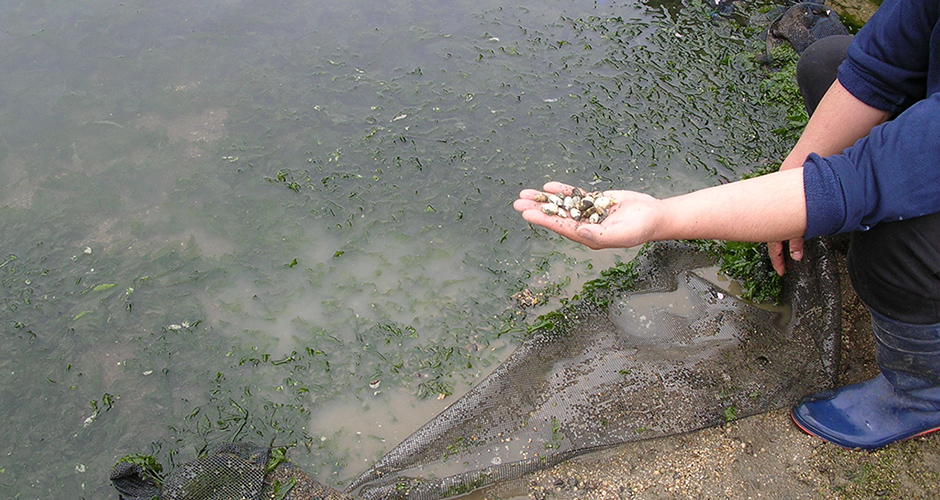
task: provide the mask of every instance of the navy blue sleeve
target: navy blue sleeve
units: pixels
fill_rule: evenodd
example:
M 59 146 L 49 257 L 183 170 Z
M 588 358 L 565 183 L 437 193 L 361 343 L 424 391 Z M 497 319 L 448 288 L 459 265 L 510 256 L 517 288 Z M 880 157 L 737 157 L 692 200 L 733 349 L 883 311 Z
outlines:
M 940 91 L 912 106 L 892 120 L 873 129 L 868 136 L 859 140 L 842 154 L 823 158 L 815 154 L 810 155 L 804 165 L 804 185 L 807 213 L 807 229 L 804 238 L 868 229 L 876 224 L 940 212 Z
M 859 32 L 848 49 L 848 57 L 839 69 L 839 82 L 854 96 L 872 107 L 895 114 L 936 91 L 936 75 L 929 75 L 928 69 L 940 53 L 940 33 L 936 33 L 940 16 L 940 0 L 885 0 L 873 16 Z

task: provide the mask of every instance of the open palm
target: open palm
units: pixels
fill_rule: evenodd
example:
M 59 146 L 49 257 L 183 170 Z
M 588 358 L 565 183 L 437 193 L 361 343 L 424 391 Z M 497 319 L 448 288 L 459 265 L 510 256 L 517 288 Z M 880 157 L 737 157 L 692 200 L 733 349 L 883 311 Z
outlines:
M 627 248 L 643 244 L 654 239 L 658 227 L 662 220 L 662 210 L 657 199 L 642 193 L 622 190 L 606 191 L 605 196 L 612 198 L 616 203 L 610 207 L 607 217 L 597 225 L 545 214 L 541 209 L 542 203 L 535 201 L 536 194 L 543 193 L 569 196 L 575 187 L 557 182 L 550 182 L 544 185 L 543 191 L 528 189 L 523 190 L 513 205 L 526 221 L 553 231 L 565 237 L 594 249 L 609 248 Z

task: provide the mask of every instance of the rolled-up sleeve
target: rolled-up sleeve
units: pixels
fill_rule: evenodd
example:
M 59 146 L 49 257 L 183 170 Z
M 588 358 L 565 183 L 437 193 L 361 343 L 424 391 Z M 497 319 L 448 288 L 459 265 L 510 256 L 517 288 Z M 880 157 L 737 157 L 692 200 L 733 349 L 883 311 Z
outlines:
M 933 92 L 927 89 L 934 85 L 929 70 L 937 57 L 937 46 L 940 41 L 936 39 L 937 22 L 940 15 L 940 3 L 936 0 L 886 0 L 871 19 L 856 36 L 848 49 L 847 58 L 839 68 L 839 82 L 855 97 L 873 107 L 896 114 Z
M 807 217 L 806 238 L 868 229 L 878 223 L 894 221 L 940 212 L 940 93 L 936 93 L 912 106 L 891 121 L 874 128 L 868 136 L 859 140 L 842 154 L 824 157 L 813 154 L 808 157 L 803 170 Z

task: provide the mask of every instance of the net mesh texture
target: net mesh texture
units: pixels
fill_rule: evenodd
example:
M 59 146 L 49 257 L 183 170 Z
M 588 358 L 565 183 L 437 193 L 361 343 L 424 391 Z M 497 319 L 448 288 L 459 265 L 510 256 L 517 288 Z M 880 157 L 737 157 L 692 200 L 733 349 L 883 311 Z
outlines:
M 692 431 L 790 405 L 806 394 L 831 386 L 838 373 L 840 318 L 839 280 L 829 247 L 822 241 L 807 242 L 806 257 L 786 275 L 784 302 L 791 312 L 769 311 L 739 299 L 702 277 L 696 270 L 715 265 L 713 257 L 689 244 L 657 242 L 638 257 L 635 287 L 601 307 L 583 302 L 568 306 L 559 325 L 532 335 L 497 369 L 473 389 L 393 449 L 351 484 L 346 493 L 366 500 L 404 498 L 426 500 L 450 497 L 498 482 L 514 479 L 584 453 L 617 444 Z
M 110 479 L 123 500 L 352 500 L 347 495 L 312 480 L 309 475 L 288 461 L 272 459 L 271 448 L 258 446 L 251 443 L 225 443 L 204 456 L 189 462 L 177 468 L 161 482 L 158 478 L 138 463 L 120 462 L 112 469 Z
M 491 484 L 516 479 L 575 456 L 618 444 L 687 432 L 793 404 L 803 395 L 831 386 L 838 374 L 840 310 L 839 279 L 829 246 L 823 241 L 807 242 L 806 257 L 787 274 L 784 302 L 790 310 L 771 311 L 741 300 L 702 276 L 701 270 L 715 266 L 715 257 L 692 244 L 658 243 L 647 248 L 634 263 L 629 291 L 605 290 L 604 300 L 577 300 L 562 309 L 553 325 L 530 336 L 505 362 L 473 389 L 389 452 L 341 493 L 318 483 L 285 459 L 272 461 L 271 448 L 245 443 L 229 443 L 177 468 L 162 481 L 137 463 L 120 462 L 112 469 L 111 480 L 124 500 L 292 500 L 407 499 L 428 500 L 451 497 Z

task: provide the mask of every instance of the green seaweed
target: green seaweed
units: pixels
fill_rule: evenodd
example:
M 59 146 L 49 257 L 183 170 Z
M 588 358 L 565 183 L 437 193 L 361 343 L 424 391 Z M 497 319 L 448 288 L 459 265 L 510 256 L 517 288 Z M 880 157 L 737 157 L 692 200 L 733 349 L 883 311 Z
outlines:
M 742 288 L 741 295 L 743 299 L 758 303 L 768 303 L 779 304 L 782 292 L 782 280 L 773 269 L 767 251 L 766 244 L 758 243 L 706 240 L 694 240 L 693 243 L 713 255 L 717 259 L 720 272 L 725 275 L 740 282 Z
M 139 466 L 145 480 L 150 481 L 157 487 L 161 487 L 163 480 L 163 466 L 158 462 L 156 458 L 151 455 L 145 454 L 129 454 L 120 458 L 116 463 L 127 463 Z
M 778 44 L 771 50 L 770 57 L 771 63 L 766 69 L 766 76 L 760 86 L 763 102 L 767 105 L 782 105 L 786 111 L 784 124 L 774 130 L 775 133 L 789 139 L 798 139 L 800 134 L 808 122 L 808 116 L 796 80 L 796 68 L 799 57 L 792 47 L 786 44 Z

